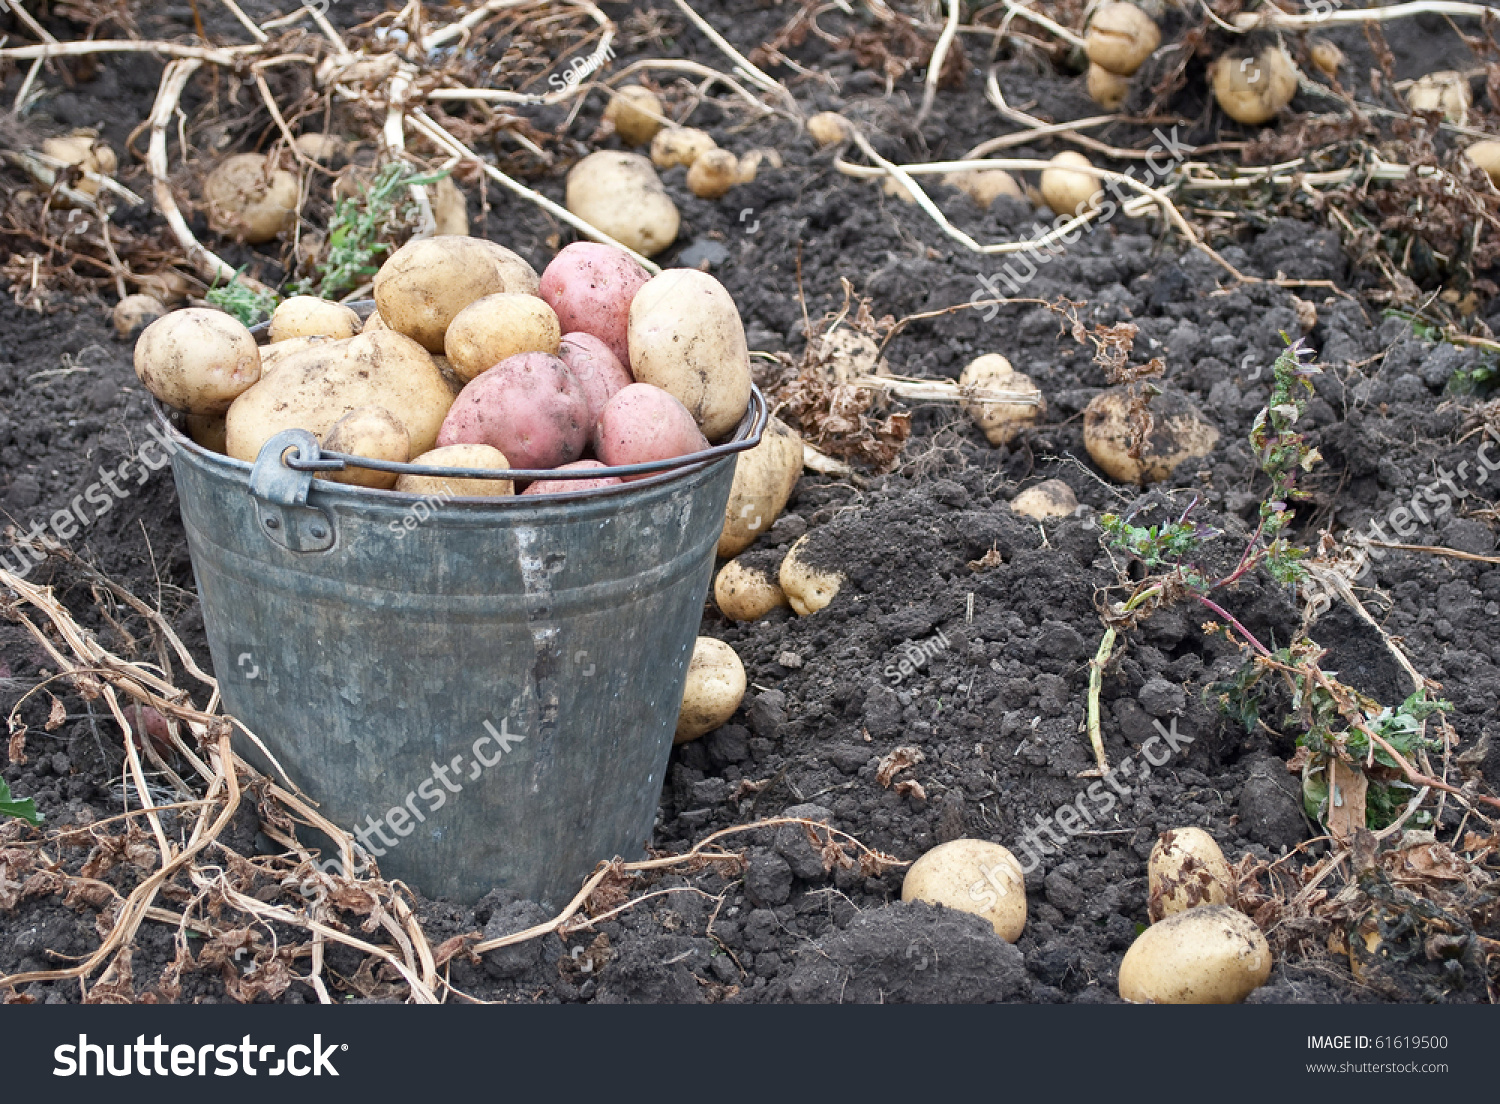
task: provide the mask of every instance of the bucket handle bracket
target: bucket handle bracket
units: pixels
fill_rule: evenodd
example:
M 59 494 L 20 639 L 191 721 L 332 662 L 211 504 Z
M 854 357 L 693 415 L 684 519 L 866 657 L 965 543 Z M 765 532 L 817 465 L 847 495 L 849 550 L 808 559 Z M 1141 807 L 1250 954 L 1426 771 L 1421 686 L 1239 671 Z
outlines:
M 259 529 L 271 541 L 293 552 L 314 552 L 328 550 L 335 543 L 336 532 L 331 515 L 307 502 L 314 472 L 295 470 L 284 463 L 284 456 L 295 447 L 300 461 L 316 461 L 320 454 L 316 437 L 304 429 L 287 429 L 270 438 L 260 450 L 250 475 L 249 490 L 255 501 Z

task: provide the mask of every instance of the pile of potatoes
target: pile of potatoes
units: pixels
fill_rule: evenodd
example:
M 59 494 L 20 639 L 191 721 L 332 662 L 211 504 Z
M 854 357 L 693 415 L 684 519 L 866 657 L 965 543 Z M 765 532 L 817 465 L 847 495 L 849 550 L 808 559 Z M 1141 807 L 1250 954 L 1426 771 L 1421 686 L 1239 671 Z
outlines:
M 1254 922 L 1235 908 L 1235 881 L 1233 873 L 1219 846 L 1208 833 L 1198 828 L 1168 830 L 1159 837 L 1148 862 L 1148 913 L 1152 923 L 1128 949 L 1119 971 L 1119 992 L 1122 999 L 1137 1003 L 1178 1004 L 1227 1004 L 1240 1002 L 1269 978 L 1273 956 L 1264 934 Z
M 1108 110 L 1114 111 L 1123 104 L 1130 87 L 1130 78 L 1160 45 L 1161 37 L 1157 24 L 1146 12 L 1132 4 L 1110 0 L 1096 9 L 1085 30 L 1085 51 L 1088 57 L 1087 89 L 1090 97 Z
M 309 430 L 327 450 L 385 461 L 480 469 L 595 469 L 670 459 L 700 451 L 732 434 L 748 408 L 752 382 L 744 331 L 735 303 L 717 279 L 696 270 L 672 269 L 651 277 L 629 254 L 610 246 L 578 242 L 561 250 L 540 276 L 518 254 L 485 239 L 449 235 L 413 240 L 391 255 L 374 278 L 375 311 L 364 322 L 347 306 L 307 297 L 289 298 L 276 307 L 263 348 L 240 322 L 216 310 L 193 308 L 171 312 L 146 327 L 135 348 L 136 373 L 158 400 L 186 414 L 193 439 L 240 461 L 254 461 L 267 440 L 288 428 Z M 607 473 L 587 479 L 538 479 L 523 488 L 506 479 L 438 479 L 351 467 L 326 478 L 363 487 L 423 494 L 494 495 L 579 492 L 623 482 Z
M 1200 828 L 1164 831 L 1152 851 L 1148 865 L 1150 927 L 1140 934 L 1124 956 L 1119 973 L 1119 996 L 1133 1003 L 1182 1004 L 1223 1004 L 1240 1002 L 1268 979 L 1273 961 L 1269 944 L 1257 925 L 1235 907 L 1235 876 L 1215 840 Z M 1021 937 L 1028 917 L 1024 870 L 1014 854 L 998 843 L 963 837 L 938 846 L 919 857 L 908 870 L 900 893 L 903 901 L 921 901 L 977 915 L 990 922 L 998 937 L 1012 943 Z
M 756 150 L 741 157 L 718 147 L 714 138 L 703 130 L 670 124 L 660 99 L 649 89 L 639 85 L 626 85 L 616 90 L 603 116 L 626 146 L 649 147 L 649 156 L 627 151 L 599 150 L 581 159 L 568 173 L 565 198 L 568 210 L 617 241 L 649 257 L 661 251 L 675 241 L 680 225 L 680 213 L 657 175 L 680 166 L 686 170 L 686 186 L 697 198 L 720 199 L 735 185 L 753 182 L 762 161 L 781 163 L 776 151 Z

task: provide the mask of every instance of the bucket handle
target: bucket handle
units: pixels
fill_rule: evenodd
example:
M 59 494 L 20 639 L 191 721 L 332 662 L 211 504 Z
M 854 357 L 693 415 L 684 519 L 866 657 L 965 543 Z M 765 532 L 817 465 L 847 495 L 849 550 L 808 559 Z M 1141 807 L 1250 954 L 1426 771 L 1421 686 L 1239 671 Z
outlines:
M 294 428 L 277 433 L 262 446 L 250 473 L 249 490 L 255 502 L 260 531 L 271 541 L 292 552 L 318 552 L 332 548 L 336 531 L 331 515 L 307 503 L 314 472 L 293 467 L 283 458 L 295 448 L 299 459 L 317 460 L 319 453 L 317 438 L 307 430 Z

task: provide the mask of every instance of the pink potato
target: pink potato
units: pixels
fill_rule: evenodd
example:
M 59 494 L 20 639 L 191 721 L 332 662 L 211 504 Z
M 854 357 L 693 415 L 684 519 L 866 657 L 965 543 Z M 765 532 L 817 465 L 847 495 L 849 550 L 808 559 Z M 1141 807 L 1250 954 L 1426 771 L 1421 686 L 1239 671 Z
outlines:
M 605 343 L 591 334 L 580 331 L 563 335 L 558 355 L 567 365 L 583 389 L 589 405 L 589 425 L 594 425 L 608 400 L 620 390 L 634 382 L 629 372 Z
M 499 449 L 516 469 L 551 469 L 580 458 L 589 438 L 588 401 L 582 388 L 561 358 L 548 353 L 530 352 L 507 357 L 466 384 L 452 405 L 438 435 L 437 445 L 484 444 Z
M 649 384 L 635 383 L 620 390 L 606 404 L 594 428 L 592 441 L 595 453 L 606 465 L 614 466 L 649 462 L 683 456 L 708 448 L 708 442 L 685 406 L 668 392 Z M 625 477 L 626 481 L 649 477 L 641 475 Z
M 597 478 L 567 480 L 563 479 L 538 480 L 529 485 L 522 493 L 528 495 L 578 492 L 620 485 L 624 482 L 618 477 L 606 476 Z M 581 460 L 561 466 L 558 470 L 582 470 L 605 469 L 606 465 L 597 460 Z
M 584 332 L 599 338 L 613 353 L 622 366 L 629 368 L 628 327 L 630 306 L 636 292 L 651 276 L 627 253 L 612 246 L 589 242 L 577 242 L 562 249 L 543 272 L 538 293 L 557 314 L 563 333 Z

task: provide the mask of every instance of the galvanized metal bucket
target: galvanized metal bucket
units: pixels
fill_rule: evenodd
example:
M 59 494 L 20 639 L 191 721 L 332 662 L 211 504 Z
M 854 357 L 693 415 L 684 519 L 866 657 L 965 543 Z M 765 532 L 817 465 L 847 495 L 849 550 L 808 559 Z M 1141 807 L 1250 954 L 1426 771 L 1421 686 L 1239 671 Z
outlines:
M 552 904 L 566 901 L 600 859 L 639 857 L 649 839 L 738 453 L 757 444 L 768 416 L 760 391 L 730 441 L 702 453 L 651 466 L 666 471 L 623 486 L 561 495 L 437 499 L 351 487 L 313 477 L 354 458 L 321 453 L 311 433 L 290 430 L 268 443 L 253 466 L 198 447 L 157 410 L 174 445 L 173 470 L 224 707 L 264 743 L 275 765 L 242 736 L 238 751 L 272 775 L 282 772 L 333 821 L 353 831 L 387 878 L 397 878 L 429 895 L 470 902 L 497 887 Z

